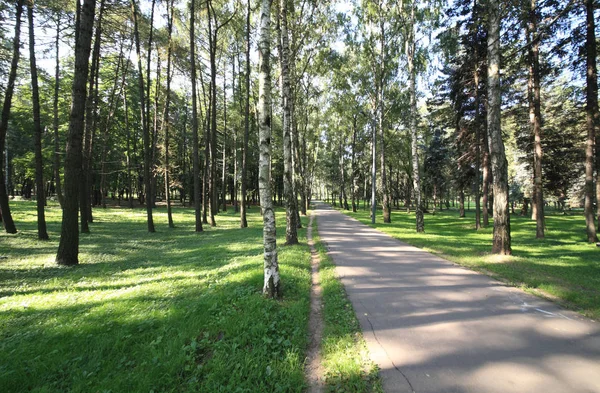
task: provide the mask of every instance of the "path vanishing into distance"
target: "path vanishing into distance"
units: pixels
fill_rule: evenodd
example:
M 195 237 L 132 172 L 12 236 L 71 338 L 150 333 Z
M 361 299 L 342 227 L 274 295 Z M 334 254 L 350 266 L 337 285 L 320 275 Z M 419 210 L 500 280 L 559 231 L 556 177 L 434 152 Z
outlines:
M 408 245 L 336 211 L 321 202 L 316 209 L 319 235 L 327 247 L 358 317 L 372 358 L 380 366 L 385 392 L 462 392 L 485 393 L 491 392 L 548 393 L 600 393 L 600 324 L 515 288 L 509 287 L 484 275 L 470 271 L 422 250 Z

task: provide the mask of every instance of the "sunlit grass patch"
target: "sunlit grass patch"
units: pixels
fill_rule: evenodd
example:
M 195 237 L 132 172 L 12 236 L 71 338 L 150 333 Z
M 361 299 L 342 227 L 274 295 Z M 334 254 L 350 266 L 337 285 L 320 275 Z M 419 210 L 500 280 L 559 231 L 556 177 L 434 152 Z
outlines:
M 15 235 L 0 234 L 0 254 L 8 257 L 0 261 L 0 391 L 160 392 L 164 391 L 249 392 L 301 392 L 304 388 L 304 355 L 307 345 L 310 279 L 310 260 L 304 229 L 299 231 L 301 245 L 284 247 L 285 216 L 283 211 L 277 213 L 279 254 L 284 296 L 280 301 L 266 300 L 262 294 L 262 220 L 257 207 L 250 208 L 249 228 L 239 230 L 239 216 L 231 211 L 217 215 L 217 228 L 205 227 L 205 233 L 193 233 L 194 217 L 190 209 L 174 209 L 175 230 L 168 228 L 164 209 L 155 209 L 156 234 L 147 233 L 142 209 L 95 209 L 90 235 L 81 235 L 80 265 L 72 268 L 58 267 L 54 262 L 60 227 L 60 209 L 54 204 L 47 211 L 50 242 L 39 242 L 36 238 L 35 205 L 29 202 L 14 202 L 12 206 L 19 233 Z

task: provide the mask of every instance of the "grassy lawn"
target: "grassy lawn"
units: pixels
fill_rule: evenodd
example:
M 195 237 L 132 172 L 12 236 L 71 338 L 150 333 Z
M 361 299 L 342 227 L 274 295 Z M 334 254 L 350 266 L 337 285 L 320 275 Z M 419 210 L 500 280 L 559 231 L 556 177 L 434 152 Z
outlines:
M 320 278 L 322 287 L 324 328 L 321 346 L 322 364 L 325 373 L 326 391 L 331 392 L 382 393 L 383 391 L 377 366 L 370 359 L 359 324 L 351 304 L 347 297 L 342 284 L 335 275 L 335 266 L 328 255 L 325 246 L 320 242 L 315 226 L 312 233 L 320 259 Z
M 459 218 L 456 210 L 425 214 L 425 234 L 415 233 L 415 220 L 414 213 L 408 214 L 404 211 L 393 211 L 391 224 L 383 224 L 381 214 L 378 210 L 377 221 L 374 227 L 410 244 L 440 255 L 449 260 L 499 278 L 511 284 L 553 299 L 594 319 L 600 319 L 600 248 L 586 242 L 584 217 L 578 214 L 567 216 L 551 213 L 546 216 L 546 238 L 542 240 L 535 239 L 535 222 L 526 217 L 511 215 L 511 227 L 513 256 L 501 257 L 490 254 L 493 224 L 479 231 L 474 230 L 474 211 L 467 212 L 466 218 Z M 357 213 L 343 212 L 370 226 L 369 212 L 361 210 Z
M 12 206 L 19 233 L 15 235 L 0 234 L 0 255 L 9 258 L 0 260 L 0 391 L 80 392 L 301 392 L 306 386 L 304 378 L 304 355 L 307 345 L 310 278 L 310 259 L 304 229 L 299 231 L 301 245 L 278 248 L 284 295 L 282 301 L 270 301 L 262 297 L 262 220 L 256 207 L 250 208 L 249 229 L 238 229 L 239 218 L 231 210 L 217 217 L 218 226 L 198 235 L 193 232 L 193 212 L 189 209 L 174 209 L 175 229 L 167 229 L 165 208 L 156 210 L 155 221 L 158 233 L 146 233 L 145 214 L 141 209 L 95 209 L 95 221 L 91 226 L 92 234 L 81 236 L 80 265 L 72 268 L 57 267 L 54 262 L 60 227 L 60 208 L 51 204 L 47 210 L 50 242 L 41 242 L 36 239 L 35 205 L 30 202 L 13 202 Z M 283 212 L 277 215 L 279 244 L 283 244 L 285 220 Z

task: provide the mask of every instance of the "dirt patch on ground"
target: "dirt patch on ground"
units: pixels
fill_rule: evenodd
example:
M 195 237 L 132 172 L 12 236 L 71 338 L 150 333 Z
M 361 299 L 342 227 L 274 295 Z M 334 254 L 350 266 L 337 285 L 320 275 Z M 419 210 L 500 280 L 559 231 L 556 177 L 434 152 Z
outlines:
M 308 244 L 310 248 L 311 256 L 312 275 L 311 298 L 311 309 L 309 319 L 309 325 L 310 341 L 307 353 L 306 365 L 305 372 L 307 380 L 309 383 L 308 393 L 319 393 L 323 391 L 324 385 L 324 373 L 321 365 L 320 346 L 322 338 L 323 327 L 322 304 L 322 289 L 320 284 L 319 269 L 320 260 L 319 254 L 315 248 L 312 233 L 312 224 L 315 217 L 313 213 L 310 217 L 307 232 Z

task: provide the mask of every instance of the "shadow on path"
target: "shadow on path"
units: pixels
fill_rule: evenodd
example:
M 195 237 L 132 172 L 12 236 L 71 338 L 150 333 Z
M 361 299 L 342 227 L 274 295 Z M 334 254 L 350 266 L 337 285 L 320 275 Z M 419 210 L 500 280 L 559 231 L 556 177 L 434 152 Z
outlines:
M 566 311 L 547 301 L 532 296 L 399 241 L 338 212 L 319 202 L 317 208 L 319 235 L 326 244 L 359 319 L 373 359 L 381 368 L 385 392 L 503 392 L 565 392 L 600 393 L 600 325 L 575 313 Z

